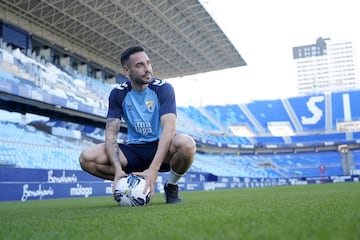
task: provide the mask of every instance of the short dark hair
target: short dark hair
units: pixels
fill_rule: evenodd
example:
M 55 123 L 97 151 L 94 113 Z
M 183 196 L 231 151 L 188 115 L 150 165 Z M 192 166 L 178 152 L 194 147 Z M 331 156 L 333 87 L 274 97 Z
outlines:
M 143 52 L 145 51 L 144 47 L 143 47 L 139 45 L 135 46 L 130 47 L 123 51 L 122 55 L 121 53 L 120 61 L 122 66 L 125 66 L 131 55 L 133 55 L 135 53 L 139 52 Z

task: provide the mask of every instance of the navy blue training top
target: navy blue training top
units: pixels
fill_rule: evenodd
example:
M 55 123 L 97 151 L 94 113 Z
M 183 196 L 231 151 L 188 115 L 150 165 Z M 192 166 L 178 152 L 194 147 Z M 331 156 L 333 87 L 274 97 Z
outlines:
M 107 116 L 107 118 L 113 118 L 124 119 L 127 124 L 128 130 L 128 137 L 127 142 L 131 144 L 139 144 L 159 140 L 162 130 L 160 122 L 160 117 L 165 114 L 170 113 L 176 114 L 176 105 L 174 89 L 170 84 L 155 77 L 145 90 L 139 92 L 132 89 L 131 83 L 129 80 L 119 85 L 110 92 L 109 99 L 109 106 Z

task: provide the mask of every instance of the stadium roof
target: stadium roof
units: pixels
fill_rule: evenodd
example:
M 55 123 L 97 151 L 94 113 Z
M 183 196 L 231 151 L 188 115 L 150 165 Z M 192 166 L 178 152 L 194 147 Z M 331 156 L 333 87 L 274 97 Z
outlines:
M 119 65 L 119 56 L 124 49 L 135 44 L 144 45 L 151 59 L 156 76 L 164 79 L 242 66 L 246 65 L 244 60 L 227 37 L 198 0 L 89 0 L 0 0 L 0 18 L 6 21 L 26 30 L 35 36 L 42 38 L 53 44 L 61 47 L 73 54 L 84 57 L 102 67 L 117 72 L 121 72 Z

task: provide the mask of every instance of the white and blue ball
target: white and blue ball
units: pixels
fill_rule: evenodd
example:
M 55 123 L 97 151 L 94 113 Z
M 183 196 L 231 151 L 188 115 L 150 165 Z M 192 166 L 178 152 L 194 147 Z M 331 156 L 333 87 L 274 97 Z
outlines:
M 115 191 L 114 197 L 117 203 L 121 206 L 143 206 L 150 203 L 150 191 L 149 187 L 145 193 L 144 194 L 145 185 L 146 187 L 146 182 L 144 178 L 142 177 L 131 174 L 126 177 L 122 178 L 121 178 L 117 184 Z

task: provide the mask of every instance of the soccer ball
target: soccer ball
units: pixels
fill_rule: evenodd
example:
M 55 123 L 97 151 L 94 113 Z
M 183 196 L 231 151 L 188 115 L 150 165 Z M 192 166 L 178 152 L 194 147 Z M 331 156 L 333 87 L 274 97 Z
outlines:
M 144 195 L 144 190 L 146 183 L 145 179 L 141 176 L 138 176 L 131 174 L 126 177 L 120 179 L 116 187 L 115 191 L 115 195 L 114 197 L 117 202 L 120 206 L 142 206 L 148 204 L 150 201 L 150 189 L 147 189 L 146 193 Z

